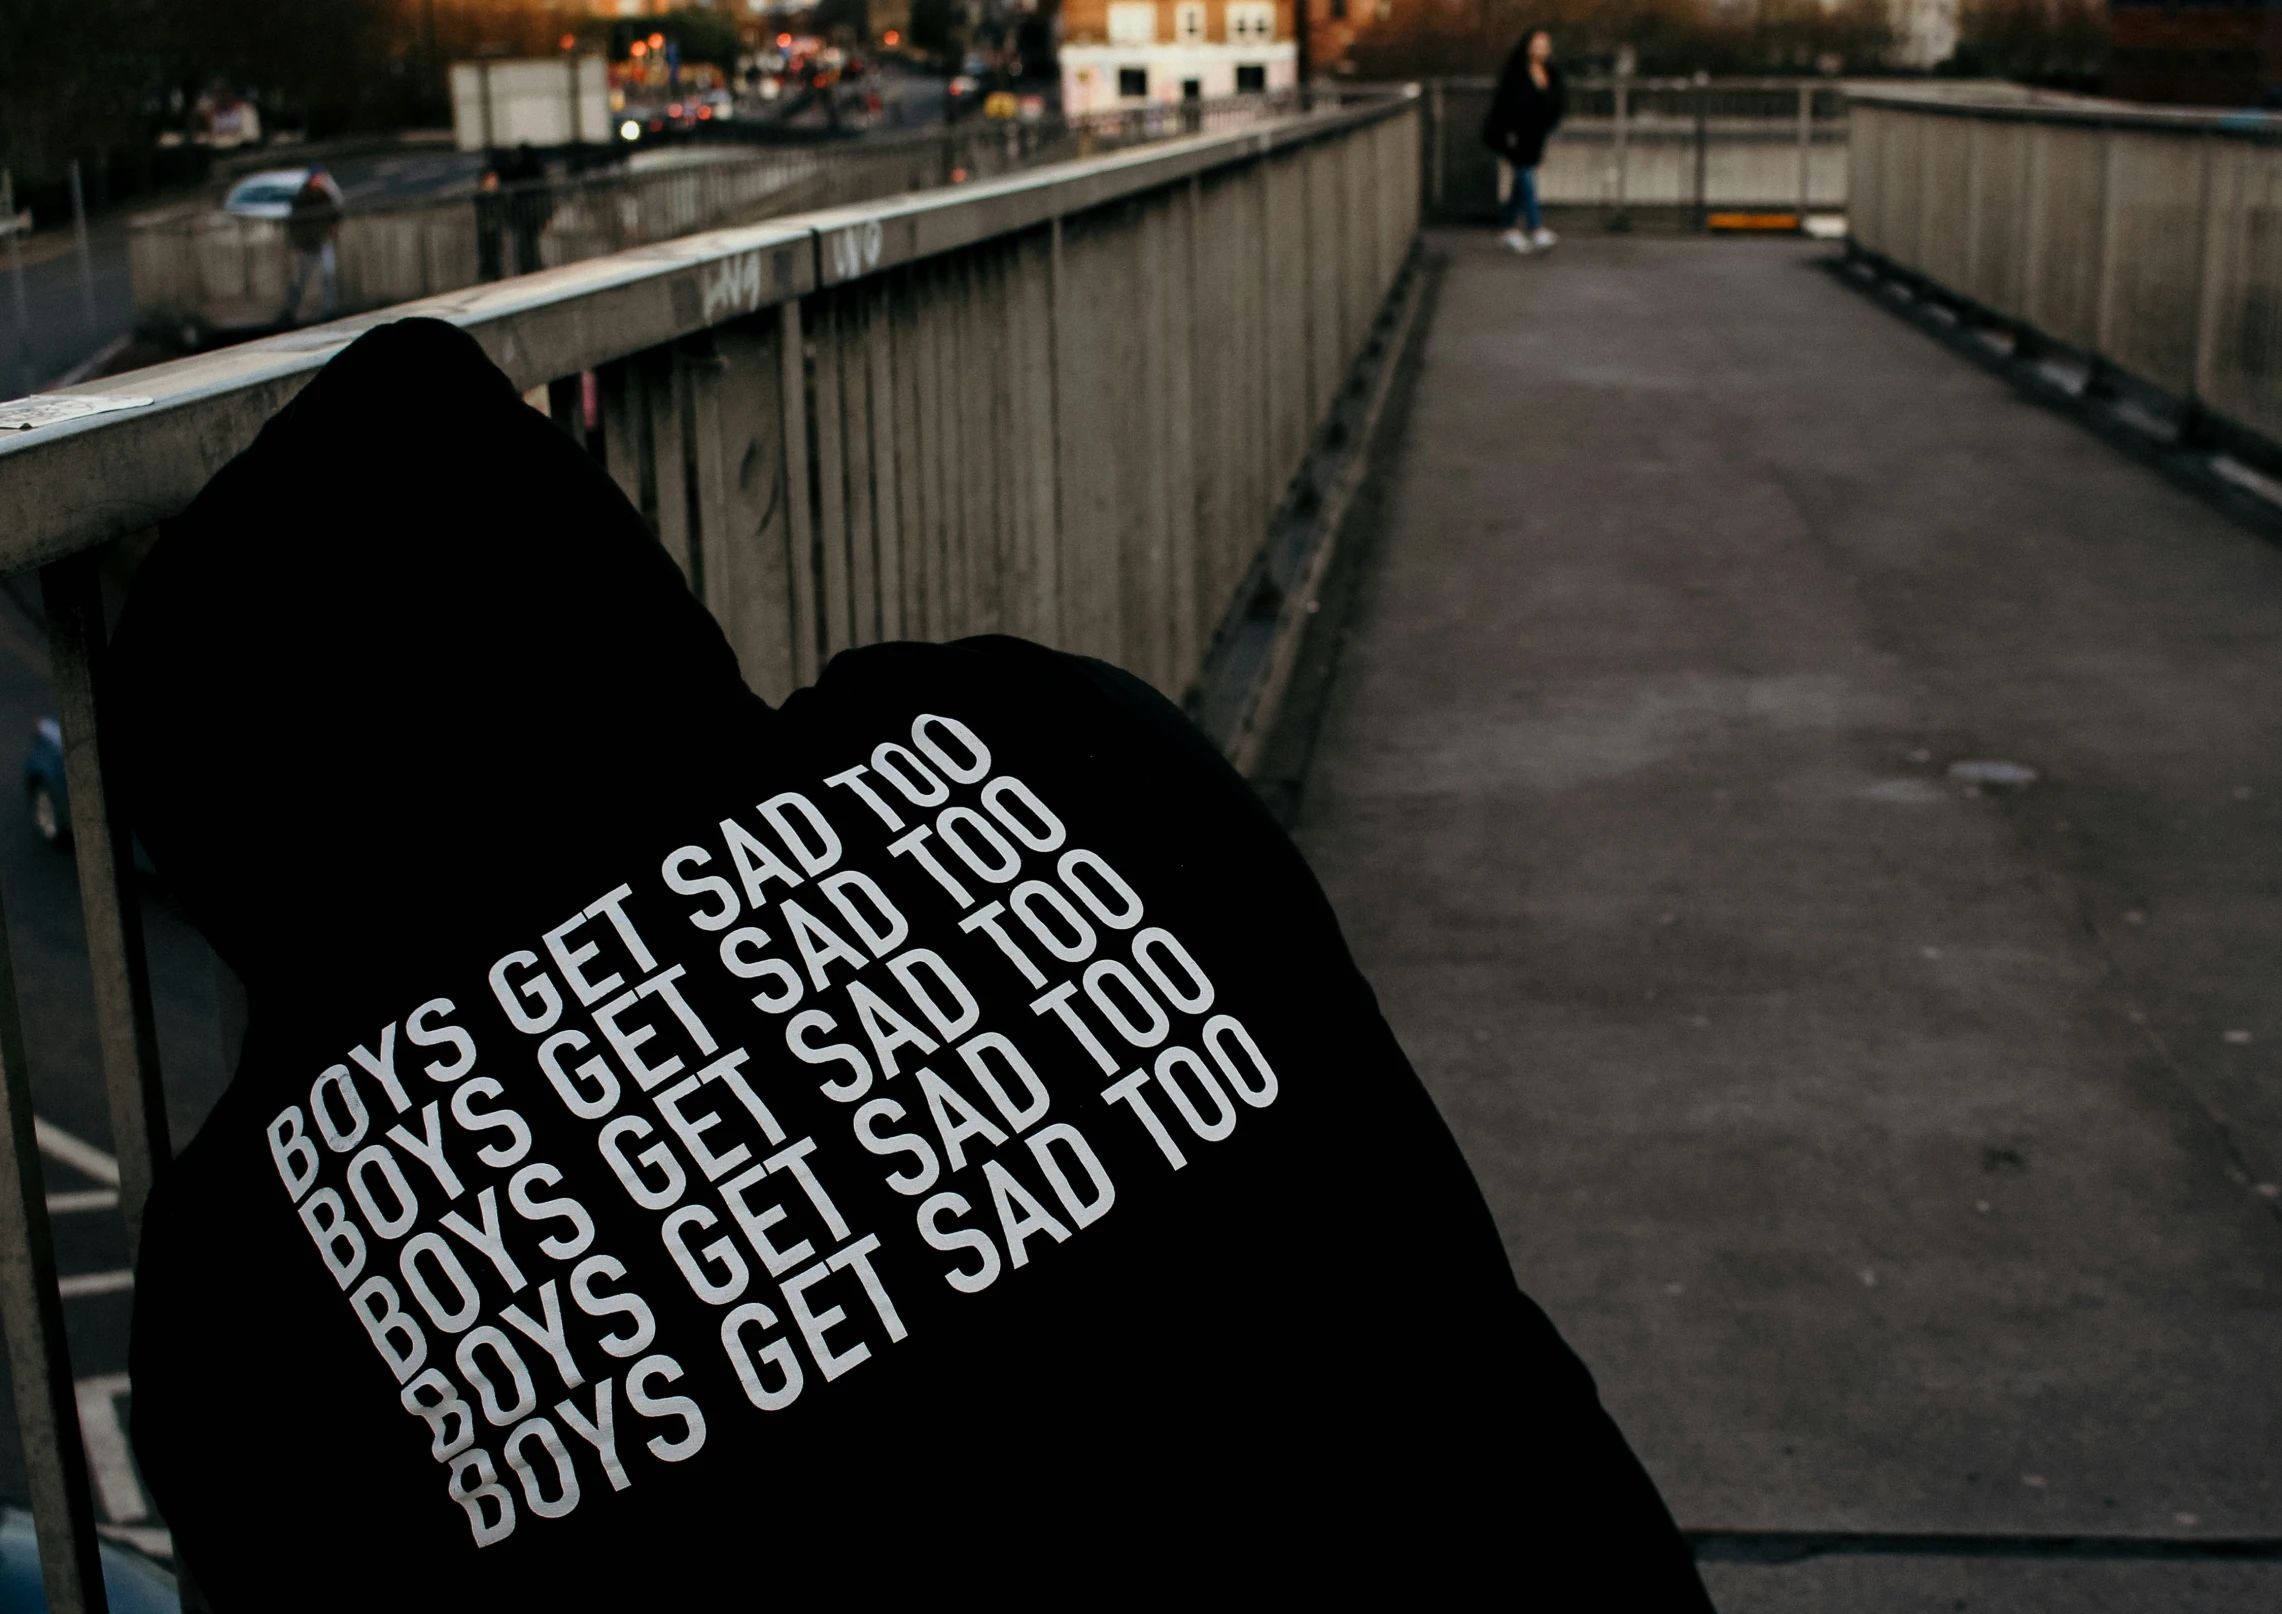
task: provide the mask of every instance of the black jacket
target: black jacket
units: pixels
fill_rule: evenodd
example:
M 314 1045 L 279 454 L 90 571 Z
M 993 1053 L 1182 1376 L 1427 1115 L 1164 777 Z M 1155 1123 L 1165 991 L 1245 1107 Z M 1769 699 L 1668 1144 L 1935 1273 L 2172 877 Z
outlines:
M 1540 164 L 1547 139 L 1566 114 L 1565 80 L 1558 67 L 1547 63 L 1547 86 L 1540 89 L 1530 74 L 1526 38 L 1508 57 L 1481 134 L 1485 145 L 1517 167 L 1532 168 Z
M 149 1203 L 132 1343 L 134 1441 L 177 1546 L 218 1609 L 739 1607 L 827 1591 L 858 1604 L 967 1586 L 1000 1601 L 1085 1601 L 1221 1578 L 1500 1575 L 1566 1606 L 1573 1580 L 1605 1606 L 1707 1610 L 1685 1546 L 1575 1357 L 1519 1290 L 1467 1166 L 1378 1013 L 1314 879 L 1245 785 L 1166 700 L 1116 669 L 1004 638 L 854 651 L 774 711 L 744 689 L 727 643 L 609 479 L 454 330 L 414 321 L 377 328 L 332 363 L 167 533 L 137 579 L 118 634 L 117 735 L 135 823 L 211 939 L 248 981 L 253 1024 L 236 1080 Z M 255 812 L 214 733 L 225 722 L 269 760 Z

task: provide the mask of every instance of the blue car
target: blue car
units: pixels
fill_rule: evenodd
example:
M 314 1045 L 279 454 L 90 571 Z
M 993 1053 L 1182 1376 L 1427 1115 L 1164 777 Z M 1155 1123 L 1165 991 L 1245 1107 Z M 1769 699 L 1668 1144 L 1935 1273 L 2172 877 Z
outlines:
M 23 794 L 32 807 L 32 826 L 51 847 L 71 846 L 71 793 L 64 789 L 64 726 L 50 717 L 42 717 L 32 727 L 32 750 L 23 752 Z
M 68 847 L 71 838 L 69 806 L 60 724 L 54 717 L 43 717 L 36 722 L 30 748 L 24 760 L 24 786 L 34 826 L 46 844 L 60 848 Z
M 180 1596 L 174 1577 L 154 1561 L 122 1545 L 106 1540 L 99 1547 L 107 1601 L 114 1614 L 180 1614 Z M 39 1568 L 39 1553 L 31 1514 L 20 1506 L 0 1503 L 0 1614 L 45 1614 L 47 1602 Z

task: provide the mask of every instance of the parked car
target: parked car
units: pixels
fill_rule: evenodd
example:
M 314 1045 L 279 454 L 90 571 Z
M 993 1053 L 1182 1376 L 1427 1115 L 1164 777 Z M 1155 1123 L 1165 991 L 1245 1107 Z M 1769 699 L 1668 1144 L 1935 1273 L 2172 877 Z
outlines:
M 181 1599 L 174 1576 L 151 1559 L 125 1545 L 106 1540 L 99 1545 L 104 1588 L 112 1614 L 178 1614 Z M 32 1515 L 18 1504 L 0 1504 L 0 1614 L 44 1614 L 48 1607 L 39 1567 L 39 1556 Z
M 58 719 L 44 716 L 35 723 L 31 744 L 24 761 L 23 778 L 32 821 L 41 838 L 51 846 L 67 847 L 70 840 L 69 798 L 66 785 L 62 737 Z
M 229 190 L 222 203 L 223 212 L 243 217 L 282 220 L 290 217 L 292 200 L 308 180 L 311 170 L 305 167 L 259 171 L 241 180 Z

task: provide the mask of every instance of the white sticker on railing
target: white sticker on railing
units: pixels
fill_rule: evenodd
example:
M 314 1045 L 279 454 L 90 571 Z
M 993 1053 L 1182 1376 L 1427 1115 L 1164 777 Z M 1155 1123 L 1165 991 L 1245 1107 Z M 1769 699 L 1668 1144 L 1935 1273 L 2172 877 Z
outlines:
M 88 394 L 84 395 L 45 395 L 35 394 L 0 405 L 0 430 L 25 431 L 99 413 L 149 406 L 154 400 L 149 396 Z

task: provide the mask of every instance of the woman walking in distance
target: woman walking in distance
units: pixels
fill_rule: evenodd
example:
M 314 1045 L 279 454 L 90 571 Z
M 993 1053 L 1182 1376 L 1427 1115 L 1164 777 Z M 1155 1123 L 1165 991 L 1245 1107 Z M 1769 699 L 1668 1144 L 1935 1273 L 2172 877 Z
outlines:
M 1506 62 L 1484 129 L 1484 141 L 1496 154 L 1501 165 L 1503 242 L 1518 254 L 1551 247 L 1558 237 L 1543 225 L 1538 204 L 1536 174 L 1546 141 L 1565 113 L 1565 81 L 1552 59 L 1553 42 L 1548 30 L 1532 30 Z

